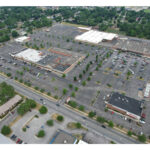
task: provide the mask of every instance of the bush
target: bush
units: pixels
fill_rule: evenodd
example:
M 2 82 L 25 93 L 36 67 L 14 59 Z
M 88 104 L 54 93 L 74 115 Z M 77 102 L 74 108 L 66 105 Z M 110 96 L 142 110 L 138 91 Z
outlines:
M 71 90 L 73 87 L 73 86 L 74 85 L 70 84 L 68 85 Z
M 85 109 L 83 105 L 80 105 L 79 108 L 80 111 L 84 111 L 84 109 Z
M 113 128 L 114 127 L 114 123 L 111 121 L 110 120 L 108 124 L 109 126 L 109 127 Z
M 37 135 L 37 137 L 41 137 L 40 138 L 45 136 L 45 131 L 44 130 L 40 130 Z
M 76 95 L 75 92 L 72 92 L 71 95 L 73 97 L 77 96 Z
M 105 122 L 105 118 L 98 116 L 96 120 L 101 123 L 104 123 Z
M 66 76 L 66 74 L 63 74 L 62 77 L 65 78 Z
M 132 132 L 130 131 L 128 131 L 127 135 L 130 136 L 132 136 Z
M 66 95 L 67 91 L 68 93 L 67 89 L 63 89 L 63 95 Z
M 23 131 L 26 132 L 26 128 L 22 128 Z
M 75 91 L 78 91 L 78 87 L 75 87 Z
M 60 115 L 58 115 L 57 118 L 58 121 L 61 122 L 64 120 L 64 117 Z
M 69 101 L 68 103 L 71 107 L 76 108 L 77 107 L 77 103 L 74 101 Z
M 95 112 L 91 112 L 93 111 L 89 112 L 88 116 L 91 118 L 92 118 L 96 115 Z
M 45 106 L 41 106 L 41 108 L 39 110 L 40 114 L 46 114 L 48 110 L 47 109 Z
M 146 137 L 143 133 L 142 135 L 139 135 L 138 138 L 139 141 L 145 143 L 146 141 Z
M 74 125 L 76 125 L 76 128 L 80 129 L 82 127 L 81 123 L 78 122 Z
M 53 120 L 49 120 L 46 122 L 48 126 L 53 126 Z
M 82 84 L 84 87 L 86 85 L 86 81 L 83 81 Z
M 47 95 L 50 96 L 51 96 L 51 92 L 48 92 Z
M 45 89 L 41 89 L 40 91 L 41 93 L 45 92 Z
M 4 135 L 9 135 L 11 132 L 11 130 L 9 126 L 4 125 L 1 130 L 1 133 Z

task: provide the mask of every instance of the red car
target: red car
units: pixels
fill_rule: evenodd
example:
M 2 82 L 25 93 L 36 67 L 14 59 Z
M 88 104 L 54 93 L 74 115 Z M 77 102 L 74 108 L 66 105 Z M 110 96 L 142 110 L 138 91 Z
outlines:
M 15 142 L 18 144 L 21 140 L 22 139 L 17 138 L 19 139 Z

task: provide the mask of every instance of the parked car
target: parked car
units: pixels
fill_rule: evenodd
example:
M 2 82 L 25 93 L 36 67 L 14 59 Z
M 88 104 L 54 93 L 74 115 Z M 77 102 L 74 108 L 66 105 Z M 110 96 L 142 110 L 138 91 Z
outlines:
M 21 140 L 21 139 L 18 138 L 18 140 L 16 142 L 18 145 Z

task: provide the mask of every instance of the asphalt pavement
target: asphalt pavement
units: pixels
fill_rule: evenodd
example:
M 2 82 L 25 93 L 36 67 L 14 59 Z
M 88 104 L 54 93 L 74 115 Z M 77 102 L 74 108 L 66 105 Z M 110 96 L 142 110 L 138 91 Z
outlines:
M 107 128 L 102 128 L 100 124 L 97 122 L 89 118 L 83 119 L 83 115 L 80 114 L 67 108 L 63 105 L 57 106 L 56 105 L 57 102 L 55 102 L 47 98 L 46 98 L 40 94 L 37 93 L 25 87 L 18 83 L 17 83 L 12 79 L 10 79 L 0 75 L 0 82 L 6 81 L 4 82 L 6 82 L 14 87 L 16 91 L 25 96 L 29 98 L 33 99 L 39 103 L 41 103 L 40 98 L 44 99 L 48 108 L 49 109 L 53 108 L 54 109 L 58 112 L 65 116 L 71 117 L 72 118 L 76 121 L 81 123 L 82 124 L 90 130 L 105 137 L 106 138 L 117 143 L 124 144 L 135 144 L 139 143 L 139 142 L 129 137 L 128 136 L 114 130 L 115 129 Z

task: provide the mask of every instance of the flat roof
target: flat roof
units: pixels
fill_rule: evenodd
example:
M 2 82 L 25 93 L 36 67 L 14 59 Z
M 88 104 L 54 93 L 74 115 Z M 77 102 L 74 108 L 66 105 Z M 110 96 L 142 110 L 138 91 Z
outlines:
M 147 83 L 146 88 L 144 93 L 144 97 L 149 97 L 150 93 L 150 83 Z
M 110 98 L 108 103 L 112 105 L 127 111 L 130 113 L 134 114 L 138 116 L 141 116 L 141 112 L 142 112 L 141 106 L 142 102 L 137 100 L 133 98 L 128 97 L 118 93 L 113 93 L 111 97 Z
M 22 42 L 30 38 L 26 36 L 22 36 L 14 40 L 17 42 Z
M 22 99 L 20 95 L 17 95 L 15 96 L 8 101 L 4 104 L 1 106 L 0 107 L 0 116 L 7 111 L 13 106 L 17 103 Z
M 77 141 L 76 137 L 74 137 L 74 136 L 70 134 L 65 131 L 61 130 L 60 130 L 58 131 L 57 131 L 55 135 L 51 141 L 50 144 L 75 144 Z
M 33 62 L 37 62 L 44 58 L 45 56 L 46 55 L 42 55 L 44 54 L 40 51 L 29 48 L 25 50 L 20 52 L 21 53 L 16 54 L 15 56 L 22 59 Z
M 111 40 L 115 38 L 116 37 L 118 37 L 118 35 L 113 33 L 108 33 L 95 30 L 90 30 L 82 34 L 75 37 L 75 40 L 79 40 L 80 41 L 92 43 L 97 44 L 101 42 L 103 41 L 101 40 Z
M 4 136 L 4 135 L 0 133 L 0 144 L 14 144 L 14 142 L 7 137 Z

